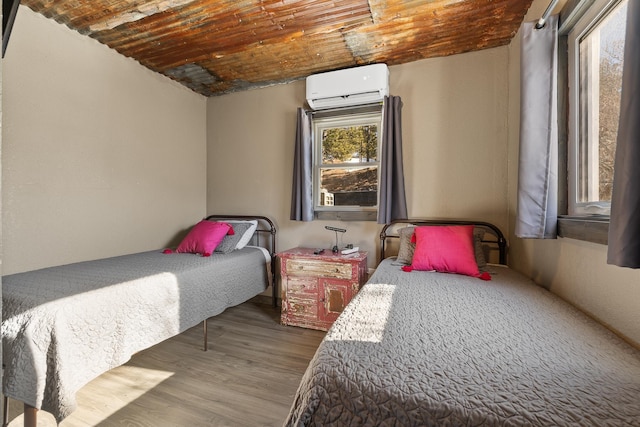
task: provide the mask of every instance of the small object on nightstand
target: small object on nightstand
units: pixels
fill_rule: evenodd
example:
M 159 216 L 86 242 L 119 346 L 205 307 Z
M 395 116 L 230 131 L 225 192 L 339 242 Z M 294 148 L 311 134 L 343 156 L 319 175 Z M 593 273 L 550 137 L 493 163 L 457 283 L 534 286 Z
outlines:
M 324 253 L 324 249 L 316 249 L 314 252 L 315 255 L 323 254 Z
M 329 226 L 325 226 L 325 229 L 330 230 L 335 232 L 336 240 L 336 244 L 333 246 L 332 251 L 333 253 L 337 253 L 339 252 L 338 243 L 338 232 L 344 233 L 348 230 L 339 228 Z
M 359 251 L 359 247 L 354 247 L 348 248 L 348 247 L 346 248 L 341 250 L 341 254 L 345 255 L 347 254 L 351 254 Z

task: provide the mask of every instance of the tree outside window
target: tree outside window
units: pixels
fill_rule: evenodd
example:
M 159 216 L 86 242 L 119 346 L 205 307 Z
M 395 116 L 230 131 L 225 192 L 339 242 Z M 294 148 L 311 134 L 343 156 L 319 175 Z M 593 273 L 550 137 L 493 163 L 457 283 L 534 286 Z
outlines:
M 599 214 L 608 215 L 612 192 L 615 154 L 620 108 L 626 20 L 627 0 L 622 0 L 604 13 L 600 13 L 610 2 L 601 0 L 578 22 L 569 35 L 569 63 L 570 75 L 575 84 L 571 85 L 569 106 L 571 118 L 569 129 L 570 138 L 569 147 L 570 154 L 569 173 L 569 211 L 570 215 Z
M 378 202 L 379 163 L 378 158 L 380 141 L 379 134 L 380 130 L 381 112 L 361 114 L 350 114 L 314 120 L 314 140 L 316 147 L 316 156 L 314 181 L 316 210 L 376 210 Z

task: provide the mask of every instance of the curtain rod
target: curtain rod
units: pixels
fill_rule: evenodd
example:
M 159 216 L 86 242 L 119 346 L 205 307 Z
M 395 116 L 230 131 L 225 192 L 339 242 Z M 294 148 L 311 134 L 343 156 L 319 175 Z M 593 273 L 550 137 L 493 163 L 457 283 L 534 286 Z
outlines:
M 552 0 L 546 9 L 541 17 L 538 21 L 535 26 L 536 29 L 540 29 L 544 27 L 546 19 L 547 19 L 556 5 L 558 1 L 559 0 Z

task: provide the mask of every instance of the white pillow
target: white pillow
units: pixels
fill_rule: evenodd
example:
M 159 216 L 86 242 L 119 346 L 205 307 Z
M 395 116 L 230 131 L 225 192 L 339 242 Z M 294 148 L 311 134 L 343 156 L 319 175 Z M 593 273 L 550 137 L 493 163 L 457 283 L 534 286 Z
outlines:
M 235 249 L 241 249 L 245 247 L 250 241 L 257 228 L 258 224 L 258 220 L 230 220 L 226 221 L 222 221 L 232 225 L 235 223 L 247 223 L 252 224 L 244 233 L 236 245 Z

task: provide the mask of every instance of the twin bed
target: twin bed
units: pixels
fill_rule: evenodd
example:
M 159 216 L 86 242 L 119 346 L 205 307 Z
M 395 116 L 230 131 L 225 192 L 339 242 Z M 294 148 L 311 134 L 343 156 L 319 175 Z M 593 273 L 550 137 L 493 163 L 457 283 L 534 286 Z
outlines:
M 206 320 L 263 292 L 273 281 L 276 229 L 267 217 L 227 216 L 208 216 L 207 221 L 240 221 L 250 243 L 238 250 L 235 245 L 225 253 L 213 252 L 210 257 L 187 253 L 164 253 L 159 250 L 42 269 L 3 277 L 3 316 L 2 327 L 4 376 L 3 395 L 25 403 L 25 424 L 35 423 L 35 409 L 47 410 L 60 422 L 76 408 L 76 391 L 97 376 L 128 361 L 132 355 L 203 322 L 205 352 L 207 347 Z
M 397 247 L 409 226 L 450 226 L 451 222 L 405 221 L 385 226 L 381 234 L 382 261 L 368 282 L 345 309 L 321 343 L 302 380 L 285 426 L 396 426 L 640 426 L 640 352 L 584 314 L 504 265 L 483 263 L 483 254 L 505 263 L 505 240 L 499 230 L 489 224 L 475 224 L 476 262 L 492 279 L 487 281 L 465 275 L 413 270 L 397 257 L 386 257 L 391 245 L 403 253 L 407 247 Z M 459 220 L 452 225 L 469 225 Z M 499 255 L 487 253 L 489 247 Z
M 370 279 L 339 317 L 319 347 L 302 380 L 285 426 L 397 425 L 410 426 L 450 425 L 517 426 L 523 425 L 640 426 L 640 352 L 590 318 L 506 266 L 506 242 L 500 231 L 489 223 L 443 222 L 407 220 L 386 225 L 381 232 L 381 262 Z M 206 319 L 263 292 L 273 279 L 276 228 L 264 217 L 234 217 L 260 221 L 256 235 L 266 234 L 267 253 L 253 246 L 207 257 L 154 251 L 22 273 L 3 277 L 4 395 L 24 402 L 35 424 L 35 408 L 50 411 L 59 422 L 75 409 L 75 391 L 102 373 L 125 362 L 135 353 L 203 322 L 206 349 Z M 420 235 L 413 226 L 474 226 L 474 262 L 482 274 L 463 275 L 423 271 L 415 260 L 422 241 L 412 242 L 409 236 Z M 210 220 L 232 219 L 227 216 L 206 218 Z M 386 257 L 391 251 L 398 251 L 398 257 Z M 499 264 L 485 263 L 487 258 Z

